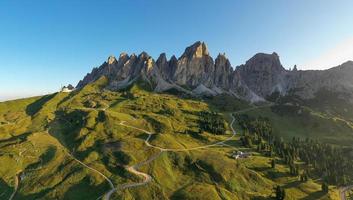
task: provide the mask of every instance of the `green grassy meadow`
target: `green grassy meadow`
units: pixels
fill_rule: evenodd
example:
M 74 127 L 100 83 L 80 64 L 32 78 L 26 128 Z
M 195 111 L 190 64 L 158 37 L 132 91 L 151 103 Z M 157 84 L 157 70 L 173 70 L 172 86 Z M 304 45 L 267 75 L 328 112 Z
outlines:
M 339 199 L 338 189 L 332 185 L 328 194 L 321 192 L 321 180 L 310 180 L 304 183 L 298 181 L 298 177 L 290 176 L 288 167 L 279 161 L 274 170 L 269 163 L 273 159 L 259 153 L 255 149 L 243 147 L 239 141 L 240 135 L 225 143 L 229 146 L 219 146 L 189 151 L 160 151 L 145 145 L 145 139 L 149 136 L 141 131 L 122 126 L 120 122 L 155 133 L 151 138 L 150 144 L 163 148 L 184 149 L 206 145 L 225 140 L 232 135 L 230 128 L 230 112 L 250 107 L 247 103 L 232 99 L 222 102 L 218 99 L 203 100 L 195 98 L 181 98 L 175 95 L 150 92 L 145 84 L 135 84 L 121 91 L 115 92 L 104 89 L 107 82 L 106 78 L 102 78 L 94 83 L 87 85 L 81 90 L 70 93 L 56 93 L 44 96 L 5 102 L 0 103 L 0 199 L 8 199 L 14 190 L 16 176 L 22 177 L 14 199 L 96 199 L 110 190 L 109 185 L 103 177 L 74 160 L 68 153 L 70 153 L 85 164 L 101 172 L 111 180 L 115 186 L 127 183 L 141 182 L 142 178 L 126 170 L 124 166 L 129 166 L 140 163 L 158 154 L 155 160 L 147 164 L 142 164 L 138 170 L 152 176 L 152 181 L 146 185 L 115 191 L 111 199 L 222 199 L 271 199 L 274 195 L 274 187 L 281 184 L 286 190 L 288 199 Z M 257 110 L 249 111 L 248 114 L 256 116 L 267 116 L 271 121 L 277 134 L 289 140 L 292 136 L 311 137 L 341 145 L 353 144 L 352 128 L 342 121 L 324 117 L 317 113 L 310 113 L 309 120 L 296 116 L 280 116 L 272 112 L 270 107 Z M 227 131 L 222 135 L 217 135 L 199 129 L 200 117 L 199 112 L 218 112 L 222 116 Z M 236 160 L 230 156 L 236 150 L 254 153 L 250 158 Z M 234 124 L 235 129 L 242 133 L 238 126 Z

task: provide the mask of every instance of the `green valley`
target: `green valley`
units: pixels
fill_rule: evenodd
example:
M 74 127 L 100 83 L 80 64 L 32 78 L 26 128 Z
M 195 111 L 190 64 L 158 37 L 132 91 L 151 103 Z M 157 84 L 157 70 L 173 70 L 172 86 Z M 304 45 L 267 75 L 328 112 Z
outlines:
M 172 94 L 151 92 L 144 82 L 138 82 L 123 90 L 115 92 L 106 90 L 107 79 L 103 77 L 81 89 L 70 93 L 57 93 L 45 96 L 0 103 L 1 119 L 0 133 L 1 187 L 0 194 L 2 199 L 185 199 L 267 199 L 276 197 L 275 189 L 278 185 L 285 190 L 287 199 L 339 199 L 338 185 L 331 184 L 327 192 L 322 191 L 323 180 L 313 173 L 306 181 L 300 180 L 298 175 L 293 175 L 289 166 L 279 154 L 275 153 L 271 156 L 257 149 L 256 145 L 245 145 L 241 142 L 245 132 L 237 118 L 231 117 L 247 113 L 252 116 L 262 116 L 270 119 L 275 134 L 282 134 L 281 123 L 288 127 L 294 116 L 284 117 L 270 111 L 273 105 L 251 105 L 230 97 L 225 103 L 231 104 L 235 107 L 225 112 L 222 105 L 212 103 L 212 99 L 205 99 L 185 96 L 181 98 Z M 303 134 L 305 130 L 298 121 L 288 128 L 294 132 L 283 132 L 283 138 L 300 137 L 311 137 Z M 340 128 L 342 124 L 328 123 L 326 119 L 314 113 L 310 118 L 315 123 L 324 124 L 317 127 L 317 134 L 326 127 Z M 234 159 L 233 154 L 238 151 L 250 153 L 250 157 L 242 159 Z M 333 140 L 335 144 L 348 144 L 348 141 Z M 273 159 L 277 161 L 275 167 L 270 166 Z M 322 136 L 323 142 L 328 138 Z M 297 160 L 298 164 L 303 161 Z

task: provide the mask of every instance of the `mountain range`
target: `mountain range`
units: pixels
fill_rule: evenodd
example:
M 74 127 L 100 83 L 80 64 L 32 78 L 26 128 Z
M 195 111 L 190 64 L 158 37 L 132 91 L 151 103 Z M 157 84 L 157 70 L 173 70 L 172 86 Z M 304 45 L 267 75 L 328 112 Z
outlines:
M 70 85 L 55 93 L 42 96 L 0 102 L 0 199 L 32 200 L 61 199 L 110 199 L 203 200 L 234 200 L 275 199 L 323 199 L 342 200 L 353 188 L 353 119 L 352 92 L 353 62 L 348 62 L 328 70 L 314 71 L 287 70 L 283 67 L 277 54 L 258 53 L 243 65 L 234 67 L 223 53 L 212 59 L 205 43 L 197 42 L 185 50 L 179 58 L 173 56 L 168 60 L 164 53 L 156 60 L 144 52 L 139 55 L 122 53 L 118 58 L 110 56 L 107 61 L 87 75 L 75 88 Z
M 289 95 L 296 95 L 304 99 L 311 99 L 316 97 L 317 93 L 323 90 L 337 93 L 346 99 L 352 99 L 353 89 L 353 61 L 348 61 L 339 66 L 326 70 L 297 70 L 296 66 L 291 70 L 286 70 L 282 65 L 279 57 L 277 53 L 268 54 L 262 53 L 258 53 L 251 58 L 244 64 L 239 66 L 233 67 L 225 54 L 219 54 L 214 60 L 210 55 L 207 45 L 203 42 L 198 41 L 186 48 L 183 54 L 178 58 L 174 55 L 168 60 L 165 53 L 160 54 L 156 61 L 144 51 L 140 55 L 121 53 L 119 58 L 112 56 L 98 68 L 94 68 L 91 73 L 89 73 L 77 84 L 76 88 L 81 88 L 88 84 L 97 80 L 102 76 L 106 76 L 109 81 L 107 89 L 116 90 L 124 88 L 136 81 L 141 79 L 147 82 L 155 92 L 163 92 L 171 90 L 176 90 L 194 95 L 199 95 L 214 96 L 220 94 L 227 94 L 252 102 L 258 102 L 265 101 L 270 96 L 276 93 L 282 96 Z

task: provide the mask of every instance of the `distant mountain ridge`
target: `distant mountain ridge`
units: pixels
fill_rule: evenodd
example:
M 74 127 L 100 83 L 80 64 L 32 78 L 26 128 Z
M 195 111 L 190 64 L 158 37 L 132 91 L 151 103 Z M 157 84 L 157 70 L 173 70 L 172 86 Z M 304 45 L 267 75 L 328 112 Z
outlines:
M 251 102 L 255 102 L 264 101 L 264 99 L 275 92 L 285 95 L 291 93 L 298 95 L 304 99 L 314 98 L 316 93 L 323 89 L 334 92 L 341 92 L 353 97 L 353 62 L 349 61 L 341 65 L 327 70 L 317 71 L 312 70 L 304 71 L 299 71 L 295 68 L 292 70 L 286 70 L 281 63 L 279 57 L 276 53 L 269 54 L 259 53 L 254 56 L 244 64 L 233 68 L 230 62 L 224 54 L 219 54 L 214 60 L 210 55 L 206 44 L 199 41 L 186 48 L 184 53 L 177 59 L 174 55 L 168 60 L 165 53 L 160 54 L 156 61 L 144 51 L 140 55 L 121 53 L 118 59 L 111 55 L 99 68 L 95 68 L 78 83 L 77 88 L 81 88 L 87 84 L 96 80 L 105 75 L 109 80 L 108 88 L 112 90 L 123 88 L 140 78 L 148 82 L 156 92 L 161 92 L 173 89 L 191 93 L 197 95 L 215 95 L 226 93 Z

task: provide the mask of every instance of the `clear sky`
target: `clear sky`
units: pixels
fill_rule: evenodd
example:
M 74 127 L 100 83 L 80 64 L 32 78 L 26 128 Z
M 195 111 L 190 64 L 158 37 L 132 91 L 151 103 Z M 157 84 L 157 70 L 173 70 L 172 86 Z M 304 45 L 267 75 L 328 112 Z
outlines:
M 166 52 L 168 57 L 174 54 L 179 57 L 186 47 L 199 40 L 207 43 L 211 54 L 215 56 L 220 52 L 225 52 L 234 67 L 241 64 L 258 52 L 272 53 L 277 51 L 285 68 L 290 68 L 297 63 L 299 69 L 325 69 L 353 58 L 353 1 L 349 0 L 334 1 L 330 0 L 297 0 L 293 1 L 273 0 L 213 0 L 160 0 L 156 1 L 114 0 L 109 1 L 99 0 L 62 0 L 58 1 L 36 0 L 27 1 L 11 0 L 1 0 L 0 5 L 0 100 L 47 93 L 57 91 L 61 85 L 71 83 L 75 85 L 88 72 L 105 61 L 109 55 L 118 55 L 122 52 L 133 53 L 147 52 L 155 58 L 162 52 Z

